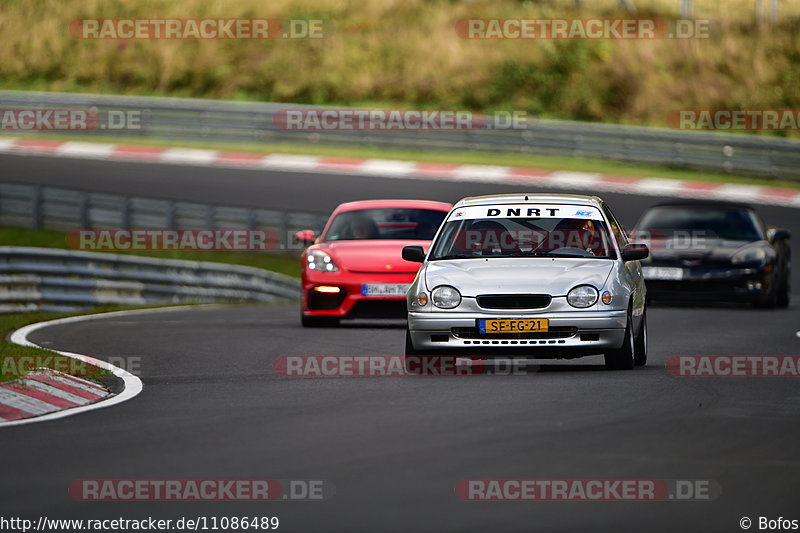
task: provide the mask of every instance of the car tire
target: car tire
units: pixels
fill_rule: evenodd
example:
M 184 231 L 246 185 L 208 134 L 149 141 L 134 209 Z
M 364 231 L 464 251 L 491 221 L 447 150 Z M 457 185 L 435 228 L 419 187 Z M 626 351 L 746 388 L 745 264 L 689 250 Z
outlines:
M 320 317 L 308 316 L 302 313 L 301 318 L 301 323 L 303 327 L 334 327 L 339 325 L 339 317 Z
M 790 285 L 788 272 L 785 277 L 778 293 L 777 303 L 777 307 L 781 308 L 785 308 L 789 307 L 790 301 Z
M 638 335 L 636 337 L 635 343 L 634 362 L 636 366 L 645 366 L 647 362 L 647 347 L 648 343 L 647 334 L 647 311 L 645 307 L 643 312 L 642 321 Z
M 625 331 L 624 339 L 621 348 L 606 351 L 604 355 L 606 369 L 611 370 L 629 370 L 634 368 L 635 362 L 635 340 L 632 328 L 632 315 L 629 309 L 627 324 Z

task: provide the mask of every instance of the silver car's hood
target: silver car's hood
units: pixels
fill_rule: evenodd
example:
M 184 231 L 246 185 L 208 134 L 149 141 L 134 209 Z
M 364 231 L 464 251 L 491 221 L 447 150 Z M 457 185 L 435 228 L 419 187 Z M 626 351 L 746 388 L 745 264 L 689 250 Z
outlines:
M 489 259 L 465 259 L 445 261 L 434 261 L 427 264 L 425 271 L 425 283 L 429 291 L 439 285 L 450 285 L 456 287 L 464 297 L 472 297 L 482 294 L 510 294 L 514 293 L 547 294 L 555 296 L 563 296 L 576 285 L 587 284 L 595 286 L 598 290 L 602 288 L 615 262 L 607 259 L 555 258 L 491 258 Z

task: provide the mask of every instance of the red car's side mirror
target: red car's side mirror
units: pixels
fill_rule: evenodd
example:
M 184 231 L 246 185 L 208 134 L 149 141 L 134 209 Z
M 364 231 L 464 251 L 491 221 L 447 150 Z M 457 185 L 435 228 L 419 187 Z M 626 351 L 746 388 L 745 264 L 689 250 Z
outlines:
M 302 230 L 297 232 L 296 232 L 294 236 L 296 241 L 307 245 L 312 244 L 316 238 L 316 233 L 312 230 Z

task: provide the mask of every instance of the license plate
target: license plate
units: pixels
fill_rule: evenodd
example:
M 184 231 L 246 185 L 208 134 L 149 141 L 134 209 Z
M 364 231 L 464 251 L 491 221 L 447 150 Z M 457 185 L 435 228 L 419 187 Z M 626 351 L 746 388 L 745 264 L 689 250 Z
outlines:
M 549 325 L 548 319 L 540 319 L 482 319 L 478 320 L 478 327 L 479 333 L 488 334 L 515 333 L 536 332 L 547 332 Z
M 642 272 L 645 279 L 658 280 L 679 280 L 683 279 L 683 274 L 684 272 L 682 268 L 670 267 L 643 267 Z
M 362 296 L 405 296 L 411 284 L 362 284 Z

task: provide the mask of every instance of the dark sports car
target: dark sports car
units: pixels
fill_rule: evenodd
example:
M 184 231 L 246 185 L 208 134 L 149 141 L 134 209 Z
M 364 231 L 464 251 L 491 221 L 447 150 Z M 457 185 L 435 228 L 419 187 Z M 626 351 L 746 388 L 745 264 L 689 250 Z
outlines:
M 649 298 L 653 300 L 692 300 L 749 302 L 758 307 L 788 307 L 790 291 L 790 231 L 766 225 L 752 207 L 744 204 L 688 200 L 658 204 L 645 212 L 632 233 L 633 240 L 650 246 L 650 257 L 642 263 Z

